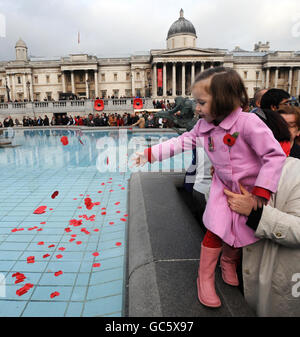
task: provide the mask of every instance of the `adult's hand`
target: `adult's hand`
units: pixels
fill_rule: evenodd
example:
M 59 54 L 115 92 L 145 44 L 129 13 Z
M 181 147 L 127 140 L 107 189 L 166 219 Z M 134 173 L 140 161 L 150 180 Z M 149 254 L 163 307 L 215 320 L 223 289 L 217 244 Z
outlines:
M 240 183 L 240 187 L 242 194 L 240 194 L 234 193 L 224 188 L 224 192 L 227 197 L 228 204 L 231 209 L 237 213 L 247 216 L 249 216 L 253 208 L 256 210 L 257 208 L 257 203 L 255 199 L 251 193 L 249 193 Z

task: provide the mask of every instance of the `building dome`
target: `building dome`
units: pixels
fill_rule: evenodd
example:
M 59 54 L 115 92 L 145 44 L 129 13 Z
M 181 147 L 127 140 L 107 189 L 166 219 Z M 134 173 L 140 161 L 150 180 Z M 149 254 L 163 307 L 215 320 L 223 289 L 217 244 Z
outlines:
M 27 47 L 24 41 L 23 41 L 20 37 L 16 44 L 15 48 L 19 48 L 19 47 L 23 48 L 27 48 Z
M 192 35 L 196 37 L 196 31 L 193 24 L 191 22 L 184 18 L 183 13 L 184 15 L 182 8 L 180 11 L 180 15 L 179 19 L 174 22 L 171 26 L 168 32 L 167 39 L 168 39 L 173 36 L 177 35 L 181 35 L 183 34 L 188 35 Z

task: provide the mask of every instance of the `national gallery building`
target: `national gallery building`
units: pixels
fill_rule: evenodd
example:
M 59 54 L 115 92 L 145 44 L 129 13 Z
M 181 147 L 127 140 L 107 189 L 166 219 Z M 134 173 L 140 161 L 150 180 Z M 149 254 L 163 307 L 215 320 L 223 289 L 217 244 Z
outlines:
M 227 67 L 231 67 L 239 73 L 244 81 L 250 99 L 259 88 L 273 87 L 281 88 L 289 92 L 292 96 L 299 97 L 300 81 L 300 52 L 292 51 L 271 51 L 269 42 L 254 44 L 254 51 L 246 51 L 237 47 L 231 51 L 215 48 L 197 48 L 197 35 L 194 25 L 184 17 L 182 9 L 179 18 L 170 26 L 166 40 L 166 49 L 150 50 L 149 54 L 118 58 L 100 58 L 86 54 L 74 54 L 54 60 L 40 59 L 30 60 L 28 56 L 28 48 L 25 42 L 20 39 L 15 45 L 16 59 L 11 61 L 0 62 L 0 102 L 6 102 L 10 94 L 10 100 L 16 101 L 31 100 L 43 101 L 58 100 L 61 93 L 73 93 L 79 97 L 88 99 L 101 98 L 116 98 L 137 96 L 155 99 L 173 99 L 177 96 L 191 96 L 191 86 L 196 74 L 208 68 L 222 65 Z

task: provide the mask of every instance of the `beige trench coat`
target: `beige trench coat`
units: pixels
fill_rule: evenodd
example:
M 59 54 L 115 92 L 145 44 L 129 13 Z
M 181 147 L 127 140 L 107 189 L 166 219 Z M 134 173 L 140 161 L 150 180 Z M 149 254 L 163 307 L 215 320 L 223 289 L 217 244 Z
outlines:
M 244 292 L 245 298 L 249 305 L 255 310 L 257 315 L 262 317 L 271 316 L 300 316 L 300 160 L 290 157 L 286 159 L 280 180 L 277 193 L 273 196 L 268 205 L 264 207 L 263 213 L 255 235 L 262 240 L 243 248 L 243 270 Z

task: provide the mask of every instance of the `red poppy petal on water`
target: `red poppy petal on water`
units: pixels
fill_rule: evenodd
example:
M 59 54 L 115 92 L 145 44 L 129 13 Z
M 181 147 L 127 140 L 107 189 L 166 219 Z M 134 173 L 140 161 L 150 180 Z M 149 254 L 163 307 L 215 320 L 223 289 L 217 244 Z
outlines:
M 45 213 L 45 211 L 47 208 L 47 206 L 42 206 L 38 207 L 33 213 L 36 214 L 41 214 Z
M 104 182 L 100 184 L 103 186 L 106 184 Z
M 25 277 L 23 278 L 18 278 L 15 282 L 15 284 L 17 284 L 22 282 L 27 278 Z
M 124 214 L 125 217 L 128 217 L 128 214 Z
M 50 211 L 54 210 L 52 209 L 54 208 L 49 208 Z
M 100 205 L 102 203 L 98 202 L 95 202 L 94 205 Z
M 99 230 L 100 229 L 95 229 L 92 231 L 98 232 Z
M 28 292 L 29 289 L 33 287 L 33 284 L 28 283 L 26 284 L 21 288 L 16 291 L 16 294 L 19 296 L 21 296 Z
M 85 194 L 81 194 L 78 196 L 83 196 Z
M 113 225 L 115 223 L 113 222 L 109 222 L 110 225 Z
M 50 254 L 47 254 L 43 255 L 43 258 L 46 258 L 50 256 Z
M 96 257 L 100 255 L 99 254 L 98 252 L 94 252 L 92 255 Z
M 66 233 L 67 232 L 71 232 L 72 230 L 68 227 L 69 228 L 65 228 Z
M 76 208 L 81 209 L 83 208 L 80 206 Z
M 128 221 L 124 218 L 121 218 L 120 220 L 126 222 L 124 221 Z
M 71 242 L 72 242 L 76 239 L 72 238 L 68 241 Z
M 120 211 L 116 211 L 116 213 L 120 213 Z
M 73 200 L 77 200 L 77 198 L 73 198 Z
M 101 215 L 106 215 L 106 212 L 101 212 Z
M 56 277 L 64 273 L 60 270 L 60 271 L 55 272 L 54 274 Z
M 94 262 L 93 267 L 100 267 L 102 265 L 99 263 L 95 263 Z
M 35 261 L 35 257 L 33 256 L 29 256 L 31 257 L 27 257 L 27 263 L 34 263 Z
M 48 248 L 51 248 L 56 246 L 53 244 L 51 245 L 49 245 Z
M 74 234 L 72 235 L 70 236 L 74 238 L 78 235 Z
M 102 193 L 102 191 L 98 191 L 98 193 Z
M 120 189 L 125 190 L 125 188 L 123 187 Z
M 53 298 L 60 295 L 60 293 L 56 291 L 50 294 L 51 299 L 52 298 Z
M 57 250 L 63 251 L 67 248 L 64 247 L 61 247 Z
M 17 272 L 13 274 L 12 277 L 16 277 L 20 275 L 24 275 L 21 273 Z
M 78 245 L 82 244 L 82 241 L 77 241 L 76 244 Z
M 42 222 L 39 224 L 46 224 L 46 222 Z
M 59 254 L 55 256 L 57 257 L 56 258 L 60 259 L 61 257 L 62 259 L 63 255 Z
M 113 190 L 109 190 L 109 192 L 113 192 Z
M 116 202 L 115 205 L 119 205 L 120 203 L 121 202 Z
M 44 242 L 42 241 L 37 243 L 39 244 L 37 245 L 44 245 Z
M 39 229 L 36 230 L 38 231 L 43 231 L 43 228 L 39 228 Z
M 61 141 L 64 146 L 68 145 L 68 137 L 67 136 L 63 136 L 62 138 L 61 136 Z
M 53 199 L 60 193 L 57 191 L 55 191 L 51 196 L 52 200 Z
M 121 246 L 123 244 L 120 242 L 116 242 L 115 246 L 116 245 L 117 246 Z

